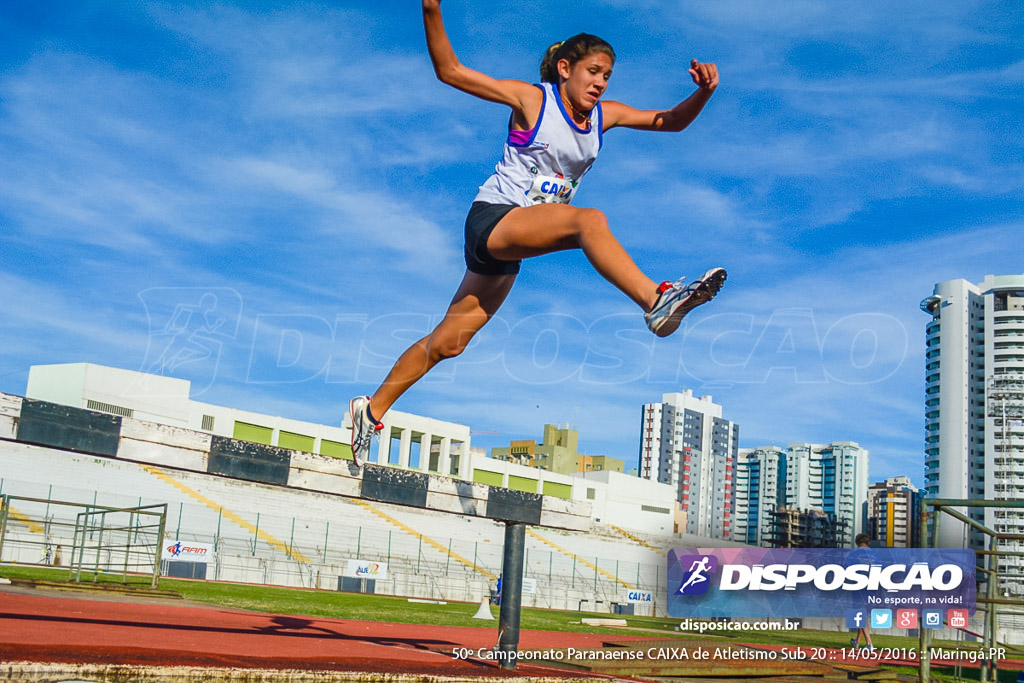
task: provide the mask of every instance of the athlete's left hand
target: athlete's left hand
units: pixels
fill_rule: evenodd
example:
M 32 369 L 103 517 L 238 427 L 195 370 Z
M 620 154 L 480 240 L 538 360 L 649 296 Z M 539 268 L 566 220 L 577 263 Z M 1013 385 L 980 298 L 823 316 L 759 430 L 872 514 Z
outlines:
M 714 63 L 702 63 L 692 58 L 689 72 L 695 84 L 699 86 L 702 90 L 713 92 L 719 83 L 717 68 Z

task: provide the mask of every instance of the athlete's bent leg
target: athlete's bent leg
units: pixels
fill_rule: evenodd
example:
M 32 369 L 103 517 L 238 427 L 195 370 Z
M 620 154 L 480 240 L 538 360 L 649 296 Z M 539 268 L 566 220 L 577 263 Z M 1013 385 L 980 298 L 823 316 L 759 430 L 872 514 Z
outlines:
M 721 268 L 713 268 L 684 286 L 682 278 L 674 283 L 667 282 L 657 285 L 640 270 L 611 232 L 605 215 L 598 210 L 577 208 L 562 204 L 544 204 L 513 209 L 495 226 L 487 242 L 488 251 L 497 259 L 514 260 L 580 247 L 598 272 L 627 295 L 645 311 L 645 321 L 649 329 L 661 338 L 677 330 L 683 317 L 694 308 L 710 301 L 717 293 L 726 279 L 726 271 Z
M 517 260 L 563 250 L 578 248 L 582 250 L 597 272 L 623 292 L 646 312 L 653 306 L 657 297 L 657 284 L 642 272 L 611 232 L 606 216 L 600 210 L 575 207 L 563 204 L 541 204 L 513 209 L 500 221 L 489 236 L 486 249 L 496 258 L 503 260 Z
M 382 384 L 370 398 L 370 410 L 375 418 L 379 420 L 401 395 L 441 361 L 461 354 L 472 338 L 493 316 L 506 298 L 515 280 L 516 275 L 483 275 L 467 271 L 443 319 L 431 333 L 408 348 L 397 361 Z

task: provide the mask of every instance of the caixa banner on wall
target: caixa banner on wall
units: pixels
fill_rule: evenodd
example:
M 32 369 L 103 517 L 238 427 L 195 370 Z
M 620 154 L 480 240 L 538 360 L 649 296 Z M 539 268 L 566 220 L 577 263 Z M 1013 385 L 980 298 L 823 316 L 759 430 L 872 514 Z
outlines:
M 963 549 L 859 548 L 855 549 L 681 548 L 671 550 L 668 557 L 668 610 L 671 617 L 844 617 L 850 609 L 903 609 L 965 608 L 974 613 L 976 593 L 975 551 Z

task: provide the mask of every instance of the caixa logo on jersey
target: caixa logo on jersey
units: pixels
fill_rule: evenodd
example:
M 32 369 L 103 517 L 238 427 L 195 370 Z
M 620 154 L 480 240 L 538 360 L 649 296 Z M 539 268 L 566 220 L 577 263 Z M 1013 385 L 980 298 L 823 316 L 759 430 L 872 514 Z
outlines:
M 851 608 L 965 608 L 973 612 L 975 604 L 975 556 L 973 551 L 962 549 L 859 548 L 852 549 L 684 548 L 671 550 L 668 559 L 668 606 L 671 617 L 814 617 L 843 616 Z

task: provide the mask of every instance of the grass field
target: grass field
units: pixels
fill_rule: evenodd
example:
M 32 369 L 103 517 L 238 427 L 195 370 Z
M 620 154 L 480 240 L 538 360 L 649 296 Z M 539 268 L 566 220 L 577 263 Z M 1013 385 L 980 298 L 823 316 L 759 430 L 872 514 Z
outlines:
M 496 629 L 496 622 L 472 619 L 480 604 L 452 602 L 443 605 L 413 602 L 401 597 L 282 587 L 162 578 L 159 589 L 177 594 L 186 600 L 239 609 L 286 615 L 376 621 L 381 622 L 474 627 Z M 719 642 L 739 642 L 755 644 L 840 648 L 849 646 L 850 633 L 802 629 L 794 631 L 745 631 L 739 634 L 705 635 L 677 631 L 678 619 L 626 615 L 627 627 L 598 627 L 582 624 L 582 617 L 609 617 L 608 613 L 592 613 L 523 607 L 521 618 L 521 629 L 595 633 L 618 635 L 625 634 Z M 0 566 L 0 578 L 67 582 L 68 570 L 12 565 Z M 917 638 L 872 634 L 876 647 L 917 649 Z M 936 670 L 933 681 L 978 680 L 978 670 L 964 670 L 962 678 L 950 677 Z M 1016 683 L 1017 673 L 1000 671 L 999 683 Z M 947 641 L 934 641 L 934 647 L 976 647 Z M 492 614 L 497 617 L 499 608 L 491 606 Z M 904 674 L 917 670 L 901 669 Z

